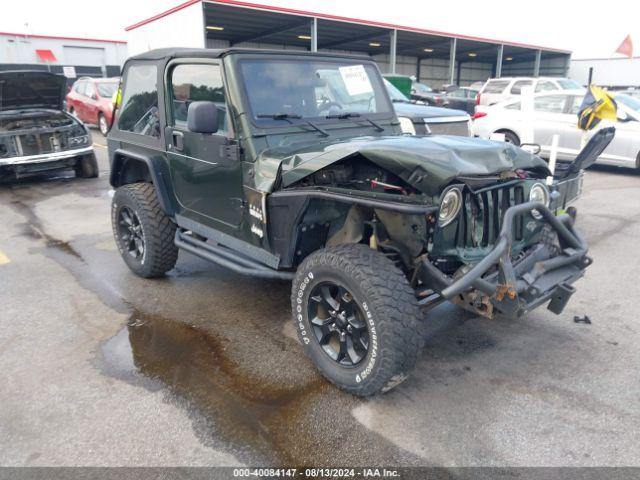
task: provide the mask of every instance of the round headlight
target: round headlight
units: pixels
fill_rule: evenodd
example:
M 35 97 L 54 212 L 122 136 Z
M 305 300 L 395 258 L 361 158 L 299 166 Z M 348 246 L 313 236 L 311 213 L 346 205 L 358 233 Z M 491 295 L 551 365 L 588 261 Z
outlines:
M 410 118 L 406 117 L 398 117 L 398 118 L 402 132 L 408 134 L 415 135 L 416 133 L 414 125 Z
M 550 197 L 549 192 L 547 188 L 544 184 L 540 183 L 535 183 L 531 188 L 529 198 L 530 201 L 540 202 L 546 206 L 548 206 Z
M 454 187 L 447 191 L 444 195 L 442 199 L 439 211 L 438 220 L 440 226 L 445 226 L 453 221 L 459 213 L 462 203 L 462 195 L 460 190 Z
M 550 196 L 549 191 L 545 185 L 541 183 L 535 183 L 531 188 L 529 196 L 529 201 L 538 202 L 543 204 L 548 207 L 550 200 Z M 534 218 L 540 220 L 543 216 L 535 209 L 530 212 Z

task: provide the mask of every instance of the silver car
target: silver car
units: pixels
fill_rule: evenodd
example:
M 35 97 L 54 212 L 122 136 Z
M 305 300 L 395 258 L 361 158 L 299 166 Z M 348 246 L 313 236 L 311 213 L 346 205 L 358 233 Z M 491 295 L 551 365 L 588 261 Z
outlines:
M 503 134 L 506 141 L 517 144 L 531 142 L 541 145 L 541 155 L 549 156 L 553 134 L 559 134 L 558 158 L 562 160 L 573 160 L 586 142 L 599 129 L 614 125 L 616 129 L 615 137 L 596 163 L 628 167 L 640 168 L 640 99 L 620 94 L 615 96 L 618 106 L 618 121 L 602 120 L 594 131 L 585 132 L 577 128 L 578 113 L 586 90 L 572 90 L 533 95 L 533 110 L 529 115 L 521 109 L 521 98 L 514 98 L 495 105 L 478 107 L 473 126 L 474 135 L 484 138 L 489 138 L 495 133 Z M 533 139 L 528 138 L 528 131 L 533 126 Z

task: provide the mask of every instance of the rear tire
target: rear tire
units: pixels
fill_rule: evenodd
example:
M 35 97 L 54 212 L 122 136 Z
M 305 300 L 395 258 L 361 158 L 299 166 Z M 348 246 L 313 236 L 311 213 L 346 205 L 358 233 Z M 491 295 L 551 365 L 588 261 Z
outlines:
M 346 244 L 320 250 L 307 257 L 298 269 L 292 287 L 292 309 L 297 332 L 306 354 L 310 357 L 323 376 L 345 391 L 360 396 L 367 396 L 390 390 L 406 379 L 413 367 L 424 344 L 423 325 L 414 292 L 404 275 L 390 259 L 362 244 Z
M 91 153 L 82 157 L 76 162 L 75 169 L 75 173 L 77 177 L 82 178 L 97 178 L 99 175 L 99 169 L 95 154 Z
M 119 251 L 127 266 L 136 274 L 145 278 L 160 277 L 175 266 L 178 255 L 178 250 L 174 243 L 176 224 L 164 213 L 159 204 L 154 186 L 149 183 L 135 183 L 119 187 L 114 194 L 111 211 L 112 225 L 115 240 Z
M 98 118 L 98 126 L 101 133 L 104 137 L 106 137 L 109 131 L 109 126 L 105 116 L 103 113 L 99 113 Z
M 505 142 L 508 143 L 512 144 L 516 146 L 520 146 L 520 140 L 518 136 L 514 133 L 510 131 L 500 131 L 495 133 L 500 133 L 504 134 L 505 138 Z

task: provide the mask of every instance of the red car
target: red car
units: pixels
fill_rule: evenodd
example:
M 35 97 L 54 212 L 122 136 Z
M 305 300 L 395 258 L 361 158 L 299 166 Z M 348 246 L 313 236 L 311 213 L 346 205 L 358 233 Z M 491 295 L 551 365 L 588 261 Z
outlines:
M 98 78 L 82 77 L 75 82 L 66 97 L 66 103 L 68 112 L 73 114 L 83 122 L 89 124 L 97 125 L 101 133 L 106 136 L 111 125 L 113 112 L 113 96 L 117 90 L 120 78 Z

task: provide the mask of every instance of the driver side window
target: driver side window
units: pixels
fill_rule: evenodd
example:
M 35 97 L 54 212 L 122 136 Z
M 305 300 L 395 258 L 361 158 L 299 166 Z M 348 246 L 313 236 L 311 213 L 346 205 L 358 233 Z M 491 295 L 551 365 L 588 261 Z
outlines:
M 171 75 L 171 121 L 174 126 L 187 130 L 187 114 L 189 105 L 196 101 L 209 101 L 215 103 L 219 116 L 219 127 L 218 134 L 223 134 L 227 131 L 226 124 L 226 115 L 227 111 L 224 88 L 220 66 L 209 64 L 179 64 L 173 68 Z

